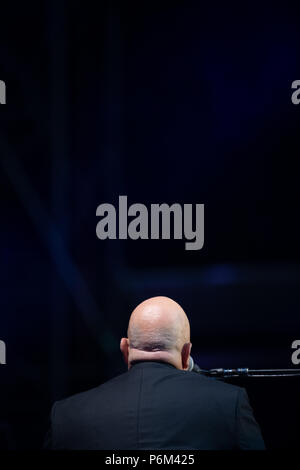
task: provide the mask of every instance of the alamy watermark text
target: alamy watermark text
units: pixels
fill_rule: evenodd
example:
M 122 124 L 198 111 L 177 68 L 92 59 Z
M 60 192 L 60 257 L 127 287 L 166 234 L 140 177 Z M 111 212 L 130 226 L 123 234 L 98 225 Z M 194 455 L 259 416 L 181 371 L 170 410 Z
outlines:
M 0 104 L 6 104 L 6 86 L 4 81 L 0 80 Z
M 99 239 L 130 239 L 134 240 L 141 239 L 171 239 L 171 226 L 173 226 L 173 239 L 183 239 L 188 240 L 185 244 L 185 250 L 199 250 L 203 247 L 204 241 L 204 204 L 195 204 L 194 209 L 192 204 L 184 204 L 182 207 L 178 202 L 171 205 L 165 203 L 159 204 L 151 204 L 150 211 L 144 204 L 138 203 L 133 204 L 128 207 L 127 202 L 127 196 L 119 196 L 118 217 L 117 216 L 117 209 L 111 204 L 105 203 L 98 206 L 95 214 L 101 218 L 96 227 L 96 234 Z M 131 218 L 130 222 L 127 217 Z
M 3 365 L 6 364 L 6 345 L 4 341 L 0 340 L 0 365 L 3 364 Z

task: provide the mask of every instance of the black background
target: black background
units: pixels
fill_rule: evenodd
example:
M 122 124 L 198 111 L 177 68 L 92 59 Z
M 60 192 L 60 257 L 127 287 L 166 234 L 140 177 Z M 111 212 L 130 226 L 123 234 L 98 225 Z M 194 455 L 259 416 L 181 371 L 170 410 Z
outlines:
M 299 46 L 300 30 L 297 10 L 273 5 L 245 6 L 187 1 L 160 2 L 56 1 L 5 2 L 0 8 L 0 79 L 6 82 L 8 103 L 0 108 L 1 267 L 0 338 L 7 344 L 7 365 L 0 367 L 0 448 L 32 449 L 41 448 L 52 401 L 92 387 L 126 370 L 119 352 L 119 339 L 125 335 L 130 312 L 140 301 L 155 295 L 168 295 L 180 303 L 190 317 L 194 358 L 203 368 L 248 366 L 252 368 L 291 367 L 292 342 L 299 337 L 299 278 L 298 170 L 300 109 L 291 102 L 291 83 L 300 78 Z M 117 207 L 119 195 L 128 195 L 128 203 L 205 203 L 205 243 L 200 251 L 186 251 L 182 240 L 99 240 L 96 236 L 96 207 L 105 201 Z M 268 449 L 294 449 L 298 443 L 299 411 L 299 379 L 248 379 L 238 383 L 246 387 Z

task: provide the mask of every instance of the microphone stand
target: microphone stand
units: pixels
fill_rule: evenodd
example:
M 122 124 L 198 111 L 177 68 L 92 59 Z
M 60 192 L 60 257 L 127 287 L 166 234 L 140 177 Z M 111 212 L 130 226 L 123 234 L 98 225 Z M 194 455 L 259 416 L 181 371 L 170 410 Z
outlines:
M 225 378 L 240 377 L 285 377 L 300 376 L 300 369 L 251 369 L 247 368 L 225 369 L 221 368 L 206 370 L 202 369 L 194 362 L 192 357 L 190 355 L 189 362 L 189 371 L 205 375 L 211 377 L 220 378 L 227 379 Z
M 300 376 L 300 369 L 251 369 L 245 368 L 229 369 L 225 369 L 221 368 L 215 369 L 205 370 L 198 368 L 200 370 L 196 370 L 195 364 L 194 366 L 194 372 L 203 374 L 210 377 L 224 378 L 241 377 L 285 377 Z

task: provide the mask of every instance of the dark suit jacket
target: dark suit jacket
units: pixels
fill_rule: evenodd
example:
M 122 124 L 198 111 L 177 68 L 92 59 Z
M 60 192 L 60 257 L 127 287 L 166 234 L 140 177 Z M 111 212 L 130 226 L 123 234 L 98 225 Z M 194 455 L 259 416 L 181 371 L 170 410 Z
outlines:
M 89 391 L 81 393 L 54 403 L 51 414 L 51 427 L 47 437 L 45 447 L 53 449 L 103 449 L 107 450 L 166 449 L 264 449 L 264 444 L 259 427 L 253 415 L 245 389 L 218 381 L 192 372 L 179 370 L 170 364 L 154 361 L 139 361 L 132 366 L 130 370 Z

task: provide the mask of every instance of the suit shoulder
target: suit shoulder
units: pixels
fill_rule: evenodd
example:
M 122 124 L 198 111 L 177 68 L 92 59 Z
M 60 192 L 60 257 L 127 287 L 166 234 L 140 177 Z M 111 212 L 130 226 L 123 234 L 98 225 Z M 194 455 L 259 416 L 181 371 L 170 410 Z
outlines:
M 88 390 L 74 394 L 62 399 L 55 402 L 53 408 L 57 409 L 62 410 L 79 406 L 83 406 L 85 404 L 91 403 L 95 397 L 99 397 L 99 393 L 101 395 L 102 392 L 104 392 L 111 386 L 117 385 L 118 382 L 121 381 L 126 372 L 124 373 L 112 378 L 101 384 Z
M 236 385 L 230 384 L 219 379 L 211 377 L 208 377 L 204 375 L 189 372 L 185 372 L 188 378 L 200 387 L 204 387 L 213 390 L 228 394 L 232 393 L 237 395 L 239 392 L 244 390 L 244 388 Z

